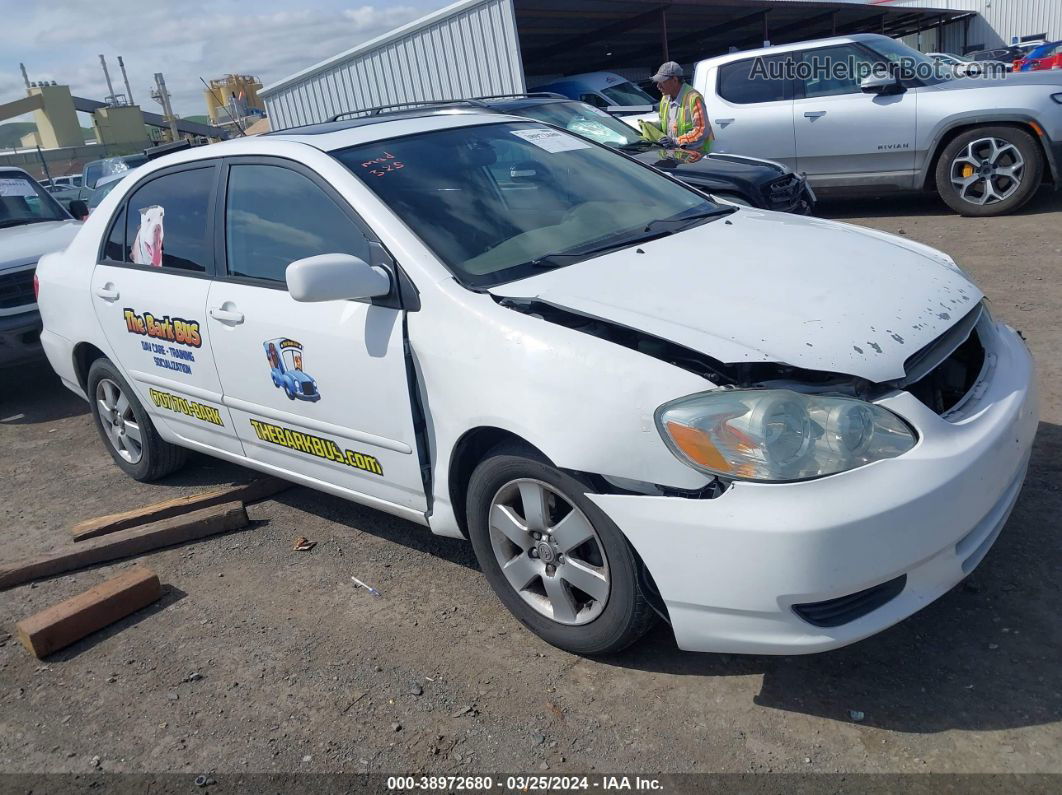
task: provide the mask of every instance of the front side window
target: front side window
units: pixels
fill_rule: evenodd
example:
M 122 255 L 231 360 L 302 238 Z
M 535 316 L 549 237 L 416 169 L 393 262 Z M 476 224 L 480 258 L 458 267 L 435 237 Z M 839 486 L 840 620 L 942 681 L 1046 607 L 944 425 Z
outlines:
M 850 45 L 841 45 L 803 52 L 802 57 L 809 77 L 804 80 L 804 93 L 807 98 L 860 93 L 863 78 L 872 74 L 881 61 L 860 48 Z
M 209 166 L 166 174 L 151 180 L 134 191 L 127 202 L 123 261 L 134 264 L 204 273 L 212 264 L 212 244 L 208 231 L 211 201 L 215 180 L 215 167 Z
M 16 226 L 41 222 L 67 220 L 69 217 L 43 187 L 23 173 L 15 171 L 0 171 L 0 228 Z
M 368 240 L 346 213 L 319 187 L 307 177 L 281 166 L 249 164 L 232 166 L 229 174 L 226 204 L 226 253 L 228 275 L 235 277 L 267 280 L 284 283 L 286 267 L 295 260 L 326 253 L 347 253 L 369 261 Z
M 357 146 L 332 153 L 426 243 L 463 284 L 487 286 L 520 278 L 628 246 L 651 235 L 662 236 L 726 212 L 700 194 L 647 167 L 577 136 L 532 123 L 507 122 L 440 130 Z

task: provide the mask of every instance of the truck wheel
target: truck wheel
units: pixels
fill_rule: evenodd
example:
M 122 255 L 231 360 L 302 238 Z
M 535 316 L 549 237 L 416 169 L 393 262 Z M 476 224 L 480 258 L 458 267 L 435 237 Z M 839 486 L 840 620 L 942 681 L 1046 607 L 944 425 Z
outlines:
M 642 591 L 636 557 L 618 527 L 584 495 L 588 487 L 545 462 L 536 452 L 523 445 L 507 443 L 493 449 L 471 474 L 467 499 L 468 528 L 477 559 L 495 593 L 519 621 L 550 644 L 577 654 L 605 654 L 619 652 L 640 638 L 654 623 L 656 615 Z
M 179 469 L 186 461 L 187 451 L 160 438 L 149 417 L 141 405 L 132 389 L 110 361 L 101 357 L 91 365 L 86 382 L 92 416 L 105 446 L 118 466 L 130 477 L 143 482 L 153 481 Z
M 976 128 L 959 135 L 945 147 L 938 160 L 935 175 L 937 190 L 941 197 L 952 209 L 964 216 L 983 217 L 1001 215 L 1015 211 L 1028 202 L 1040 185 L 1043 172 L 1043 156 L 1039 146 L 1030 134 L 1016 127 L 1001 126 Z

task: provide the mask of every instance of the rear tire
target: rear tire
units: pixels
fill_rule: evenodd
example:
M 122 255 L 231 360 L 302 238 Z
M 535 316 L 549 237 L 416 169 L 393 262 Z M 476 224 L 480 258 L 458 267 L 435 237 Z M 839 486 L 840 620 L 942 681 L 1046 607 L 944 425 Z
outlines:
M 638 559 L 620 530 L 585 494 L 588 486 L 547 463 L 536 451 L 522 444 L 505 443 L 493 449 L 471 474 L 467 498 L 468 529 L 475 553 L 487 579 L 497 596 L 517 619 L 546 642 L 576 654 L 591 655 L 617 653 L 635 642 L 654 624 L 657 616 L 642 590 Z M 540 522 L 535 519 L 537 509 L 524 507 L 530 500 L 538 501 Z M 503 531 L 498 516 L 515 518 Z M 534 539 L 537 525 L 543 525 L 542 539 Z M 525 583 L 519 590 L 512 582 Z
M 187 460 L 187 450 L 162 440 L 131 387 L 108 359 L 99 357 L 90 367 L 87 380 L 87 388 L 92 416 L 104 445 L 120 469 L 136 480 L 144 482 L 154 481 L 181 468 Z
M 1041 184 L 1045 160 L 1039 145 L 1030 134 L 1019 128 L 1007 126 L 977 127 L 959 135 L 947 145 L 941 153 L 936 166 L 935 179 L 938 193 L 951 208 L 963 216 L 986 217 L 1002 215 L 1016 211 L 1030 200 Z

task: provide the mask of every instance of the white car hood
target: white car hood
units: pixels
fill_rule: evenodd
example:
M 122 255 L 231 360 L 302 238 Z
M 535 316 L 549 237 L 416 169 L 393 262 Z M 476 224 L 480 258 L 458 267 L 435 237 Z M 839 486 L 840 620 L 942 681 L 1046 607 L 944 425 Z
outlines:
M 677 234 L 490 289 L 495 296 L 535 299 L 664 338 L 727 363 L 769 361 L 814 370 L 848 374 L 879 383 L 904 377 L 904 361 L 943 333 L 976 306 L 982 294 L 945 255 L 921 244 L 844 224 L 786 214 L 744 210 Z
M 81 226 L 81 221 L 71 220 L 32 223 L 0 229 L 0 270 L 37 261 L 42 255 L 64 249 L 76 235 Z

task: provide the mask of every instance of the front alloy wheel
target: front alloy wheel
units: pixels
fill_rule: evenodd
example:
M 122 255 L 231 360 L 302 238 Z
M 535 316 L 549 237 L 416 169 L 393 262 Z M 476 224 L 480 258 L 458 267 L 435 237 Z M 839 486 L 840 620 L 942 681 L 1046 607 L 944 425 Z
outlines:
M 961 199 L 976 205 L 994 204 L 1010 198 L 1021 186 L 1025 170 L 1025 161 L 1017 147 L 1008 141 L 997 138 L 981 138 L 971 142 L 951 161 L 951 181 Z
M 496 595 L 517 619 L 547 642 L 577 654 L 603 654 L 619 652 L 641 637 L 657 618 L 643 588 L 650 582 L 628 541 L 612 520 L 586 495 L 594 491 L 588 483 L 551 465 L 539 452 L 515 440 L 501 444 L 489 451 L 475 468 L 469 480 L 466 503 L 467 530 L 479 564 Z
M 544 482 L 531 479 L 521 479 L 508 482 L 497 492 L 490 509 L 490 538 L 493 551 L 503 574 L 520 597 L 537 612 L 562 624 L 575 626 L 591 622 L 603 612 L 610 593 L 609 567 L 601 541 L 588 518 L 559 492 Z
M 954 210 L 964 216 L 984 217 L 1002 215 L 1020 209 L 1034 194 L 1042 181 L 1044 157 L 1039 144 L 1025 129 L 1009 126 L 991 126 L 972 129 L 958 135 L 946 145 L 937 160 L 935 178 L 937 190 L 943 200 Z

